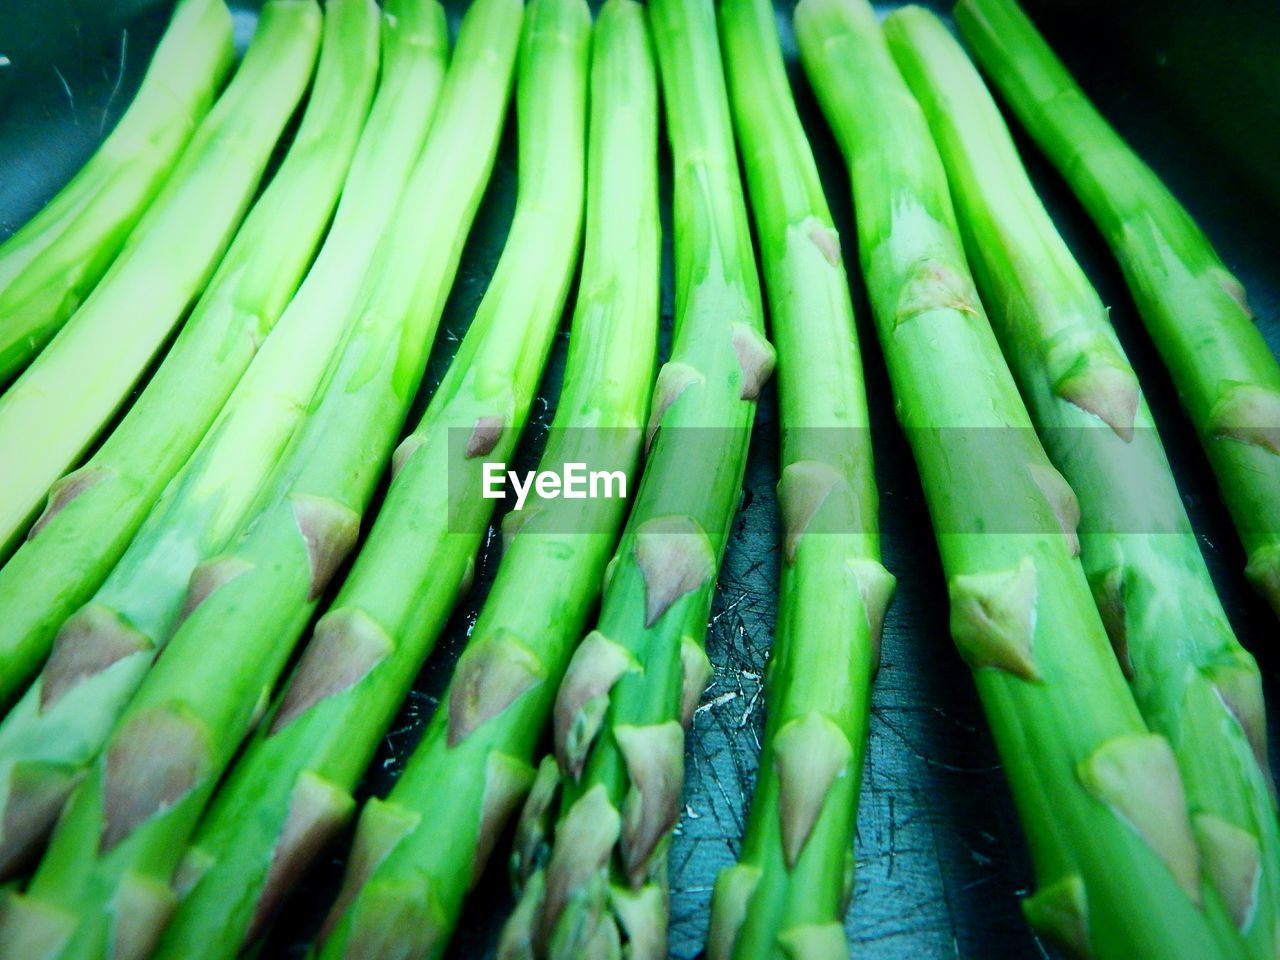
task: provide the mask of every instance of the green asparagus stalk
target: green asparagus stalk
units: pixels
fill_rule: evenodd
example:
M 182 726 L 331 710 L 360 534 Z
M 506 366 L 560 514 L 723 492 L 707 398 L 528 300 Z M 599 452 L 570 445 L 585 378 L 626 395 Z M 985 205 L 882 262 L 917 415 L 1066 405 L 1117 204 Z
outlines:
M 1013 0 L 961 0 L 956 9 L 957 23 L 981 64 L 1034 139 L 1075 191 L 1117 258 L 1152 339 L 1174 379 L 1183 407 L 1196 429 L 1248 555 L 1247 575 L 1280 617 L 1280 365 L 1256 326 L 1242 286 L 1223 264 L 1212 245 L 1181 204 L 1100 115 Z
M 847 275 L 814 159 L 792 100 L 775 26 L 773 4 L 765 0 L 726 0 L 719 9 L 735 123 L 760 244 L 778 366 L 782 448 L 779 500 L 784 529 L 784 554 L 777 623 L 767 679 L 768 720 L 755 793 L 739 863 L 719 874 L 712 905 L 708 960 L 780 959 L 804 942 L 830 944 L 831 957 L 847 955 L 842 922 L 852 884 L 852 844 L 869 717 L 870 684 L 878 661 L 879 633 L 895 582 L 880 562 L 877 505 L 864 385 Z
M 231 18 L 223 0 L 182 0 L 155 54 L 133 102 L 91 159 L 63 190 L 0 248 L 0 389 L 23 369 L 74 312 L 112 262 L 133 226 L 159 191 L 176 160 L 211 105 L 233 61 Z
M 123 401 L 217 265 L 254 194 L 278 138 L 308 85 L 318 45 L 322 17 L 314 0 L 271 0 L 263 10 L 258 35 L 230 86 L 199 127 L 162 192 L 132 232 L 113 265 L 83 305 L 26 371 L 0 398 L 0 519 L 0 560 L 6 558 L 54 481 L 83 453 Z
M 1166 738 L 1148 731 L 1124 680 L 1075 552 L 1076 497 L 1042 449 L 974 288 L 963 255 L 943 167 L 919 107 L 897 71 L 870 5 L 863 0 L 800 0 L 795 26 L 804 65 L 850 165 L 863 269 L 900 416 L 919 469 L 949 587 L 952 637 L 974 677 L 1028 840 L 1039 888 L 1022 906 L 1035 929 L 1079 954 L 1106 960 L 1239 957 L 1245 947 L 1229 918 L 1202 899 L 1200 861 L 1177 762 Z
M 546 763 L 523 811 L 513 867 L 522 898 L 501 939 L 501 957 L 618 957 L 622 942 L 636 959 L 666 956 L 666 853 L 682 795 L 684 731 L 711 670 L 703 645 L 718 566 L 739 499 L 756 397 L 773 367 L 773 350 L 763 336 L 762 309 L 724 86 L 713 4 L 706 0 L 657 0 L 649 9 L 665 93 L 674 161 L 677 316 L 671 358 L 658 375 L 649 422 L 649 455 L 628 526 L 606 576 L 600 621 L 573 655 L 557 698 L 554 725 L 558 766 Z
M 165 487 L 200 442 L 292 298 L 326 228 L 344 176 L 350 167 L 350 182 L 323 254 L 271 350 L 293 378 L 312 388 L 338 332 L 320 336 L 326 326 L 304 314 L 322 308 L 339 319 L 368 257 L 340 239 L 358 232 L 362 248 L 371 248 L 382 223 L 370 223 L 368 208 L 380 210 L 385 221 L 428 125 L 417 103 L 438 85 L 444 55 L 416 56 L 403 65 L 389 59 L 384 90 L 411 85 L 414 108 L 396 102 L 406 91 L 385 92 L 353 163 L 352 159 L 377 74 L 377 32 L 370 3 L 345 0 L 332 6 L 329 18 L 346 39 L 326 39 L 308 109 L 283 165 L 251 213 L 169 353 L 137 401 L 88 462 L 55 485 L 49 507 L 0 574 L 0 704 L 16 693 L 48 653 L 57 629 L 92 595 L 119 559 Z M 231 491 L 248 484 L 273 462 L 279 446 L 269 449 L 256 475 L 251 462 L 238 451 L 230 475 L 209 486 L 233 515 L 238 501 Z M 181 595 L 190 571 L 170 553 L 160 565 L 166 582 Z M 274 397 L 294 408 L 305 403 L 310 391 L 288 394 L 273 371 L 256 379 L 275 381 Z M 262 431 L 270 421 L 255 410 L 239 418 Z M 154 531 L 173 517 L 172 496 L 168 510 L 158 511 L 149 530 Z M 385 117 L 389 106 L 405 112 L 395 127 Z M 133 555 L 141 556 L 155 537 L 143 536 Z M 159 599 L 155 581 L 145 584 L 148 602 Z M 218 432 L 223 449 L 233 445 L 224 426 Z
M 522 11 L 518 0 L 482 0 L 469 8 L 428 141 L 355 304 L 354 317 L 305 420 L 290 443 L 257 515 L 231 551 L 196 568 L 188 601 L 189 613 L 118 722 L 98 759 L 73 794 L 26 895 L 10 899 L 0 936 L 41 935 L 47 957 L 74 960 L 105 957 L 112 942 L 133 938 L 151 948 L 176 903 L 173 871 L 217 782 L 265 704 L 320 596 L 356 541 L 358 526 L 420 380 L 427 350 L 492 164 L 505 111 Z
M 559 319 L 577 255 L 581 221 L 587 36 L 591 16 L 583 0 L 534 0 L 525 17 L 518 85 L 521 169 L 517 206 L 505 250 L 484 300 L 422 421 L 400 447 L 395 477 L 369 538 L 335 601 L 322 620 L 274 711 L 216 796 L 192 843 L 183 873 L 192 888 L 185 896 L 156 956 L 160 958 L 232 958 L 263 929 L 273 909 L 355 807 L 352 793 L 466 584 L 496 501 L 483 497 L 482 463 L 509 459 L 522 432 Z M 407 937 L 431 938 L 434 928 L 415 925 Z M 487 452 L 474 447 L 473 436 L 493 440 Z M 358 956 L 373 956 L 376 950 L 361 947 Z
M 12 871 L 44 840 L 79 772 L 93 760 L 114 723 L 175 626 L 194 565 L 222 548 L 287 438 L 270 433 L 290 422 L 265 416 L 260 404 L 245 403 L 241 389 L 218 427 L 96 595 L 60 628 L 50 663 L 0 727 L 0 876 Z M 378 12 L 371 0 L 330 0 L 317 82 L 297 138 L 267 193 L 254 210 L 179 343 L 122 426 L 71 483 L 103 476 L 55 515 L 54 524 L 84 504 L 90 515 L 113 508 L 145 513 L 144 492 L 159 485 L 143 477 L 148 449 L 159 447 L 157 431 L 176 418 L 190 419 L 199 402 L 177 406 L 217 364 L 209 356 L 235 357 L 242 369 L 262 332 L 258 317 L 277 317 L 296 283 L 325 224 L 366 115 L 378 69 Z M 273 332 L 259 360 L 293 372 L 306 354 L 297 341 L 319 331 L 314 317 L 291 309 L 282 329 Z M 400 27 L 387 41 L 410 52 L 410 65 L 429 60 L 436 79 L 443 69 L 444 22 L 437 6 L 414 2 L 435 14 L 425 23 L 438 43 L 430 55 L 416 43 L 420 31 Z M 0 609 L 19 606 L 32 586 L 6 571 L 0 574 Z M 41 597 L 65 595 L 57 570 L 43 570 L 35 582 Z M 304 392 L 290 397 L 283 372 L 273 397 L 296 411 L 310 396 Z M 289 236 L 310 230 L 308 249 L 290 250 Z M 36 549 L 52 530 L 43 530 L 27 545 Z M 259 448 L 242 441 L 245 433 L 265 441 Z M 388 78 L 407 67 L 390 60 Z M 90 534 L 74 523 L 65 536 Z M 173 428 L 170 439 L 191 427 L 186 422 Z M 256 361 L 251 376 L 264 372 Z M 378 149 L 395 149 L 382 139 Z
M 503 528 L 508 542 L 498 574 L 450 688 L 389 797 L 372 801 L 363 810 L 344 888 L 327 924 L 323 958 L 364 958 L 391 942 L 414 945 L 405 957 L 440 957 L 457 922 L 465 894 L 480 874 L 534 776 L 535 752 L 551 717 L 556 691 L 594 602 L 625 515 L 625 501 L 605 498 L 581 501 L 541 500 L 509 514 Z M 592 110 L 586 246 L 565 381 L 541 469 L 560 473 L 571 462 L 634 477 L 652 380 L 658 302 L 657 129 L 656 83 L 643 9 L 631 0 L 609 0 L 601 10 L 593 38 L 591 96 Z
M 884 24 L 890 47 L 925 114 L 947 168 L 965 243 L 996 333 L 1051 457 L 1079 497 L 1081 558 L 1103 620 L 1148 725 L 1170 741 L 1182 771 L 1206 884 L 1205 897 L 1217 897 L 1247 939 L 1253 956 L 1274 960 L 1280 908 L 1280 837 L 1267 762 L 1261 679 L 1256 664 L 1235 638 L 1198 547 L 1149 409 L 1100 300 L 1064 244 L 1028 179 L 998 109 L 965 53 L 937 18 L 917 7 L 892 14 Z

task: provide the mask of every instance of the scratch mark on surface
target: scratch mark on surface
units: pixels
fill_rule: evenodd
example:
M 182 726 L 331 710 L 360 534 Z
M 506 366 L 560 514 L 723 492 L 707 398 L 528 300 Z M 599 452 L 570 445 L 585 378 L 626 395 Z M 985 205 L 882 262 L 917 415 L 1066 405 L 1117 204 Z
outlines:
M 71 111 L 74 119 L 76 112 L 76 106 L 74 94 L 68 82 L 58 66 L 54 66 L 54 71 L 60 82 L 68 100 Z
M 122 33 L 118 68 L 114 85 L 103 108 L 99 126 L 99 135 L 104 132 L 110 109 L 121 87 L 127 63 L 128 37 L 127 27 Z

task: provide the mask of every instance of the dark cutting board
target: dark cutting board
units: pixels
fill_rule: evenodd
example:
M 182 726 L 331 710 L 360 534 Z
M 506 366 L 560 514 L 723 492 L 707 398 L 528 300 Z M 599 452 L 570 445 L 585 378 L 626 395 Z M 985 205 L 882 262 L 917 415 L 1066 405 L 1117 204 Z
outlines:
M 947 637 L 946 596 L 912 461 L 893 419 L 891 394 L 858 278 L 855 293 L 867 370 L 887 566 L 899 577 L 898 596 L 885 625 L 883 665 L 877 680 L 857 838 L 858 880 L 848 927 L 855 956 L 868 959 L 1035 957 L 1045 954 L 1022 921 L 1016 900 L 1030 887 L 1028 862 L 1007 789 L 969 677 Z M 735 858 L 755 771 L 764 705 L 760 687 L 775 618 L 777 417 L 771 392 L 761 401 L 743 504 L 725 560 L 707 646 L 716 669 L 688 742 L 685 810 L 671 854 L 671 956 L 687 960 L 701 954 L 714 875 Z M 1202 50 L 1175 41 L 1187 31 L 1169 30 L 1169 49 L 1125 40 L 1142 31 L 1107 30 L 1102 5 L 1078 8 L 1049 23 L 1051 37 L 1102 110 L 1188 205 L 1246 285 L 1269 343 L 1280 351 L 1280 268 L 1275 263 L 1274 218 L 1258 211 L 1257 176 L 1237 176 L 1228 170 L 1256 172 L 1260 138 L 1224 158 L 1222 132 L 1204 124 L 1206 92 L 1179 88 L 1179 78 L 1195 77 L 1200 54 L 1222 63 L 1243 62 L 1222 47 L 1265 28 L 1280 35 L 1280 11 L 1244 1 L 1254 21 L 1230 20 Z M 0 0 L 0 130 L 0 238 L 12 232 L 76 171 L 129 103 L 172 5 L 161 0 Z M 1146 389 L 1206 554 L 1241 640 L 1260 658 L 1271 703 L 1280 703 L 1275 621 L 1242 580 L 1243 556 L 1201 454 L 1107 250 L 1067 190 L 1025 140 L 1018 141 L 1056 221 L 1101 292 Z M 516 146 L 510 124 L 491 184 L 470 239 L 418 403 L 420 409 L 469 323 L 501 249 L 514 202 Z M 385 793 L 436 703 L 492 578 L 497 555 L 490 544 L 482 556 L 476 588 L 456 614 L 371 769 L 363 794 Z M 844 165 L 795 61 L 789 3 L 780 3 L 779 22 L 798 101 L 847 250 L 855 244 Z M 262 956 L 295 957 L 317 925 L 340 877 L 345 838 L 292 899 Z M 450 956 L 487 958 L 509 903 L 501 859 L 471 899 Z M 1273 46 L 1270 68 L 1220 80 L 1232 111 L 1260 110 L 1251 129 L 1275 138 L 1264 112 L 1280 101 L 1275 95 L 1239 98 L 1262 81 L 1280 86 Z M 554 409 L 564 357 L 563 335 L 547 374 L 522 456 L 535 458 Z M 669 209 L 664 209 L 663 322 L 669 336 L 672 305 Z M 1163 6 L 1165 17 L 1208 16 L 1235 6 L 1184 0 Z M 253 31 L 255 1 L 232 0 L 242 44 Z M 447 2 L 454 28 L 465 3 Z M 669 203 L 669 171 L 663 170 L 663 197 Z

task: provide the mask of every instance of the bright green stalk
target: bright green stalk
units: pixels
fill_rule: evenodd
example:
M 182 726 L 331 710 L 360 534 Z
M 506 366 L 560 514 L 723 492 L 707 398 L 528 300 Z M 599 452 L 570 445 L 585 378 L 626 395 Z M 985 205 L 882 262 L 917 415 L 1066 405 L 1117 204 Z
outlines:
M 1048 462 L 977 296 L 963 256 L 943 167 L 922 114 L 890 56 L 872 8 L 863 0 L 800 0 L 795 26 L 805 67 L 851 167 L 862 264 L 901 422 L 917 462 L 949 585 L 952 637 L 972 672 L 1024 826 L 1040 888 L 1023 907 L 1036 930 L 1098 960 L 1202 960 L 1240 956 L 1244 946 L 1230 920 L 1201 900 L 1199 859 L 1180 774 L 1168 742 L 1146 728 L 1115 658 L 1081 566 L 1074 558 L 1076 501 L 1068 485 Z
M 550 717 L 557 688 L 594 602 L 627 507 L 623 498 L 570 501 L 541 500 L 508 515 L 504 558 L 450 689 L 387 800 L 370 802 L 361 816 L 346 884 L 332 915 L 322 957 L 355 959 L 376 955 L 375 946 L 403 936 L 417 948 L 406 957 L 440 957 L 457 922 L 466 892 L 480 874 L 534 776 L 535 755 Z M 657 120 L 656 81 L 642 7 L 629 0 L 609 0 L 600 12 L 592 49 L 592 112 L 586 248 L 563 391 L 540 469 L 561 473 L 567 463 L 586 463 L 591 470 L 620 471 L 634 480 L 652 379 L 658 305 Z
M 502 937 L 503 956 L 615 957 L 625 936 L 633 958 L 666 956 L 666 850 L 680 809 L 684 733 L 711 669 L 703 645 L 719 562 L 738 503 L 756 397 L 773 366 L 773 350 L 763 336 L 762 309 L 724 86 L 713 4 L 708 0 L 658 0 L 649 9 L 664 88 L 674 163 L 677 317 L 671 358 L 658 375 L 649 423 L 649 456 L 626 531 L 607 573 L 599 622 L 577 650 L 557 697 L 555 730 L 559 769 L 547 762 L 525 808 L 513 867 L 523 896 Z
M 188 602 L 191 611 L 123 714 L 96 763 L 72 796 L 28 892 L 9 901 L 8 931 L 44 930 L 48 956 L 71 960 L 104 957 L 110 939 L 139 930 L 149 938 L 158 935 L 176 901 L 173 872 L 212 790 L 262 709 L 328 582 L 355 544 L 360 522 L 419 383 L 429 346 L 495 155 L 507 100 L 522 11 L 518 0 L 482 0 L 469 8 L 428 141 L 353 309 L 354 318 L 303 423 L 277 469 L 266 504 L 231 552 L 196 569 Z
M 426 130 L 420 107 L 405 111 L 403 135 L 376 112 L 354 163 L 352 159 L 377 73 L 376 29 L 360 3 L 344 0 L 330 17 L 350 33 L 342 43 L 325 42 L 309 107 L 284 163 L 240 231 L 206 291 L 145 391 L 88 462 L 54 486 L 50 508 L 0 573 L 0 704 L 16 693 L 48 653 L 56 631 L 73 611 L 88 601 L 126 549 L 161 492 L 198 445 L 293 296 L 326 228 L 348 167 L 351 180 L 323 256 L 284 329 L 301 326 L 296 317 L 317 305 L 309 289 L 322 284 L 328 316 L 341 315 L 341 289 L 355 287 L 363 261 L 337 239 L 368 219 L 363 206 L 375 200 L 388 212 Z M 276 355 L 294 378 L 313 385 L 326 350 L 338 336 L 318 336 L 324 325 L 311 318 Z M 398 82 L 417 81 L 430 91 L 443 71 L 443 55 L 416 58 L 417 72 L 388 63 Z M 224 503 L 235 514 L 233 488 L 253 482 L 252 460 L 237 460 L 233 475 L 215 484 Z M 168 556 L 161 565 L 167 582 L 184 592 L 189 569 Z M 157 512 L 152 531 L 173 515 L 172 496 L 167 510 Z M 371 248 L 378 231 L 365 228 L 362 246 Z M 392 168 L 372 170 L 374 157 L 392 160 Z M 308 366 L 298 358 L 309 350 L 322 354 Z M 263 429 L 264 418 L 254 413 L 241 418 Z M 267 454 L 259 473 L 273 463 L 279 444 Z M 139 557 L 154 538 L 143 537 L 134 550 Z M 145 585 L 148 598 L 159 599 L 155 581 Z M 293 407 L 306 402 L 309 391 L 292 398 Z M 379 112 L 391 105 L 392 94 L 385 94 Z M 291 402 L 277 383 L 281 403 Z M 272 344 L 289 339 L 282 330 Z
M 25 366 L 74 312 L 111 263 L 134 225 L 160 190 L 175 161 L 208 110 L 234 60 L 230 14 L 222 0 L 182 0 L 155 54 L 134 100 L 106 140 L 77 175 L 48 204 L 0 247 L 0 389 Z
M 54 340 L 0 399 L 0 522 L 0 559 L 6 558 L 53 483 L 78 459 L 119 407 L 214 270 L 252 198 L 278 138 L 310 81 L 320 34 L 321 14 L 314 0 L 272 0 L 263 9 L 258 34 L 233 81 L 200 126 L 163 190 L 129 237 L 111 269 Z
M 245 402 L 246 384 L 242 384 L 218 425 L 91 602 L 62 624 L 48 666 L 0 726 L 0 823 L 22 824 L 22 829 L 0 831 L 0 876 L 12 869 L 43 841 L 79 771 L 92 760 L 176 624 L 194 565 L 223 548 L 286 441 L 291 420 L 266 416 L 261 406 Z M 206 426 L 219 398 L 200 397 L 202 383 L 224 362 L 243 370 L 270 320 L 280 315 L 325 225 L 364 121 L 378 70 L 379 13 L 371 0 L 330 0 L 318 77 L 300 131 L 276 178 L 254 210 L 184 334 L 130 415 L 87 466 L 65 482 L 80 495 L 63 503 L 51 522 L 103 513 L 144 516 L 147 496 L 163 484 L 146 476 L 148 454 L 162 443 L 194 446 L 198 435 L 188 421 L 197 418 L 203 398 Z M 274 364 L 275 399 L 293 411 L 305 404 L 309 391 L 290 396 L 286 383 L 307 354 L 298 341 L 321 332 L 316 314 L 295 310 L 308 299 L 300 294 L 245 379 L 262 384 Z M 442 74 L 445 28 L 439 7 L 419 4 L 434 14 L 425 25 L 437 43 L 429 54 L 407 19 L 388 40 L 411 53 L 406 66 L 390 60 L 388 78 L 408 69 L 413 80 Z M 0 610 L 20 607 L 33 588 L 18 575 L 32 567 L 21 550 L 0 578 Z M 93 532 L 72 521 L 69 527 L 49 527 L 29 543 L 36 562 L 50 557 L 37 548 L 55 531 L 68 555 Z M 37 598 L 69 594 L 56 569 L 44 569 L 35 580 Z M 380 137 L 377 148 L 401 153 L 407 167 L 421 139 L 421 133 L 398 151 Z M 304 250 L 289 250 L 294 233 L 311 237 Z M 317 350 L 332 346 L 337 330 L 327 339 L 318 336 Z M 325 354 L 311 361 L 313 386 Z M 34 643 L 27 634 L 17 653 L 31 653 Z M 93 566 L 92 551 L 72 562 Z M 182 450 L 166 452 L 166 463 L 180 460 Z M 368 135 L 387 134 L 373 119 Z M 242 441 L 245 435 L 263 440 L 257 448 Z M 324 256 L 316 269 L 329 269 L 332 259 Z
M 840 247 L 811 152 L 792 99 L 769 0 L 725 0 L 719 11 L 736 125 L 761 248 L 778 369 L 783 449 L 778 492 L 785 535 L 777 625 L 767 678 L 768 721 L 755 792 L 739 864 L 720 873 L 713 898 L 709 960 L 787 960 L 795 944 L 818 939 L 831 944 L 832 957 L 846 954 L 843 919 L 852 888 L 853 838 L 869 716 L 871 682 L 878 660 L 879 632 L 895 581 L 880 563 L 877 506 L 864 383 L 850 295 Z
M 1256 664 L 1235 638 L 1205 566 L 1147 404 L 1095 291 L 1061 239 L 1028 179 L 997 108 L 967 56 L 936 17 L 916 7 L 892 14 L 885 25 L 890 46 L 925 113 L 947 167 L 965 241 L 995 330 L 1050 454 L 1079 497 L 1081 558 L 1106 626 L 1150 728 L 1170 739 L 1181 768 L 1201 856 L 1207 897 L 1218 897 L 1244 934 L 1255 957 L 1274 960 L 1280 908 L 1280 836 L 1268 767 L 1261 681 Z
M 1256 327 L 1241 284 L 1225 267 L 1207 238 L 1151 169 L 1128 147 L 1093 106 L 1013 0 L 961 0 L 955 18 L 978 59 L 1030 133 L 1071 186 L 1106 239 L 1121 266 L 1147 328 L 1175 382 L 1186 413 L 1195 426 L 1248 555 L 1247 575 L 1280 617 L 1280 364 Z
M 517 208 L 502 259 L 454 361 L 421 422 L 399 450 L 396 473 L 375 525 L 340 593 L 320 623 L 276 709 L 218 793 L 194 840 L 184 873 L 192 883 L 158 952 L 159 958 L 234 958 L 260 932 L 277 904 L 354 809 L 353 791 L 466 585 L 496 501 L 483 497 L 482 464 L 510 459 L 523 429 L 559 321 L 578 252 L 582 206 L 583 152 L 589 12 L 583 0 L 534 0 L 526 14 L 518 83 L 521 169 Z M 484 456 L 467 454 L 469 436 L 495 422 L 502 430 Z M 430 937 L 434 930 L 421 925 L 413 936 Z

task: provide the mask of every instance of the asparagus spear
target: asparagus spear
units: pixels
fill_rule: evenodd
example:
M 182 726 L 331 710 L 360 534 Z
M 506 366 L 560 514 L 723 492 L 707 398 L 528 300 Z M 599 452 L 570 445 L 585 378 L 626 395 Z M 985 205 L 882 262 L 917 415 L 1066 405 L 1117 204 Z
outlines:
M 719 561 L 738 502 L 756 398 L 773 365 L 773 349 L 764 338 L 761 303 L 734 148 L 712 4 L 703 0 L 658 0 L 650 8 L 674 154 L 678 315 L 671 358 L 658 375 L 649 423 L 650 453 L 627 529 L 607 575 L 599 623 L 572 658 L 555 705 L 555 736 L 559 767 L 547 764 L 524 809 L 513 867 L 523 897 L 501 940 L 503 956 L 617 956 L 623 939 L 632 958 L 666 956 L 665 870 L 669 834 L 677 819 L 683 775 L 683 737 L 710 669 L 703 644 Z
M 884 25 L 891 49 L 931 126 L 947 168 L 967 249 L 999 339 L 1049 453 L 1079 496 L 1081 558 L 1105 624 L 1150 729 L 1169 739 L 1182 771 L 1209 897 L 1215 896 L 1244 934 L 1255 957 L 1275 958 L 1280 886 L 1280 838 L 1267 764 L 1261 680 L 1256 664 L 1234 636 L 1198 547 L 1147 404 L 1099 299 L 1057 232 L 1028 179 L 997 108 L 966 55 L 937 18 L 917 7 L 891 14 Z
M 344 176 L 350 166 L 350 183 L 318 264 L 267 352 L 287 373 L 255 367 L 255 382 L 272 381 L 274 390 L 258 392 L 294 407 L 305 403 L 310 390 L 290 394 L 279 381 L 286 374 L 312 387 L 337 334 L 321 336 L 327 326 L 308 314 L 324 311 L 336 329 L 375 239 L 423 139 L 427 121 L 419 99 L 435 89 L 443 70 L 443 53 L 416 55 L 398 64 L 400 41 L 403 25 L 390 34 L 385 92 L 352 161 L 378 69 L 376 19 L 369 0 L 344 0 L 331 6 L 329 32 L 342 31 L 325 42 L 309 106 L 290 151 L 260 201 L 254 207 L 206 291 L 145 391 L 88 462 L 55 485 L 50 504 L 27 539 L 0 572 L 0 704 L 17 692 L 47 654 L 57 628 L 94 593 L 128 545 L 163 489 L 193 452 L 289 303 L 327 225 Z M 238 450 L 228 476 L 202 488 L 215 491 L 227 511 L 235 514 L 234 490 L 248 485 L 275 460 L 276 445 L 258 467 Z M 190 571 L 170 553 L 160 565 L 165 579 L 145 584 L 147 604 L 160 599 L 157 583 L 169 583 L 180 595 Z M 154 532 L 174 517 L 173 495 L 134 548 L 135 558 L 155 544 Z M 268 418 L 252 410 L 238 419 L 263 432 Z M 223 450 L 235 444 L 225 424 L 217 431 Z M 412 86 L 413 108 L 398 102 Z M 245 407 L 243 387 L 231 409 Z M 400 120 L 393 126 L 386 113 L 393 107 Z M 443 26 L 434 27 L 443 44 Z
M 223 0 L 182 0 L 155 53 L 138 93 L 119 123 L 80 172 L 48 204 L 0 247 L 0 389 L 26 365 L 71 315 L 111 263 L 131 229 L 160 189 L 177 157 L 208 110 L 233 62 L 231 18 Z
M 258 35 L 230 86 L 200 126 L 160 195 L 136 226 L 110 270 L 54 340 L 0 399 L 0 520 L 0 560 L 6 558 L 51 484 L 81 455 L 113 414 L 215 268 L 252 197 L 278 138 L 309 82 L 318 44 L 322 16 L 314 0 L 271 0 L 263 10 Z
M 558 322 L 577 255 L 582 205 L 583 129 L 589 12 L 583 0 L 533 0 L 525 19 L 518 80 L 521 171 L 517 205 L 507 244 L 487 294 L 423 420 L 401 446 L 397 472 L 367 543 L 333 604 L 324 617 L 275 710 L 217 795 L 192 844 L 184 873 L 195 884 L 179 908 L 158 952 L 158 958 L 233 958 L 261 931 L 273 908 L 353 810 L 353 790 L 467 582 L 495 501 L 483 498 L 482 463 L 509 460 L 523 428 Z M 469 440 L 480 433 L 492 437 L 493 447 L 482 454 Z M 412 935 L 427 937 L 433 931 L 424 926 Z
M 469 9 L 429 139 L 355 304 L 355 318 L 327 371 L 325 383 L 279 465 L 262 509 L 234 550 L 197 568 L 188 600 L 190 612 L 125 711 L 98 759 L 73 794 L 26 895 L 10 900 L 0 937 L 42 930 L 48 956 L 69 960 L 103 957 L 111 941 L 135 937 L 150 948 L 175 904 L 173 870 L 208 798 L 265 703 L 318 599 L 355 542 L 360 521 L 419 382 L 426 352 L 496 152 L 522 12 L 518 0 L 481 0 Z
M 813 158 L 790 93 L 775 26 L 773 5 L 767 0 L 725 0 L 719 11 L 737 132 L 759 237 L 778 365 L 783 448 L 778 492 L 785 531 L 778 618 L 767 680 L 768 721 L 756 788 L 739 864 L 721 872 L 715 888 L 708 951 L 710 960 L 781 957 L 797 943 L 829 942 L 832 957 L 846 954 L 842 922 L 852 881 L 852 843 L 867 730 L 871 680 L 878 660 L 879 632 L 895 581 L 880 563 L 877 506 L 863 379 L 850 295 L 840 247 Z
M 61 626 L 49 665 L 0 726 L 0 876 L 12 871 L 43 841 L 79 771 L 92 760 L 175 625 L 194 563 L 222 548 L 286 438 L 267 429 L 278 425 L 257 405 L 245 402 L 241 389 L 214 434 L 139 535 L 95 598 Z M 261 332 L 255 317 L 277 316 L 291 289 L 309 259 L 309 249 L 290 251 L 286 233 L 310 231 L 312 243 L 325 224 L 341 177 L 366 114 L 378 68 L 378 12 L 371 0 L 331 0 L 316 86 L 298 136 L 279 173 L 250 218 L 187 330 L 194 336 L 179 343 L 121 428 L 70 484 L 102 476 L 53 518 L 76 520 L 82 499 L 90 515 L 113 508 L 144 513 L 146 454 L 171 419 L 190 416 L 198 404 L 177 406 L 201 380 L 196 371 L 215 368 L 209 354 L 245 356 Z M 290 317 L 271 337 L 254 369 L 303 366 L 297 340 L 319 331 L 320 324 L 292 309 Z M 411 63 L 428 59 L 440 75 L 445 29 L 439 8 L 423 6 L 437 14 L 427 23 L 438 43 L 432 55 L 413 53 L 419 33 L 407 19 L 388 42 L 410 50 Z M 0 611 L 19 606 L 32 587 L 19 576 L 31 566 L 20 551 L 1 578 Z M 87 531 L 75 524 L 43 531 L 28 546 L 38 547 L 51 532 L 66 537 L 64 550 L 71 555 Z M 34 586 L 59 598 L 69 591 L 55 569 L 42 571 Z M 274 398 L 296 408 L 306 402 L 307 393 L 290 397 L 283 372 Z M 265 441 L 258 460 L 241 437 L 248 432 Z M 241 350 L 221 348 L 233 340 L 228 323 L 240 325 Z M 17 655 L 33 653 L 33 636 L 18 636 Z M 391 60 L 389 78 L 405 68 Z M 191 428 L 184 422 L 171 437 Z M 36 549 L 34 561 L 49 557 Z M 302 213 L 301 204 L 320 209 Z M 130 460 L 131 446 L 142 454 Z
M 507 547 L 495 581 L 450 689 L 388 798 L 369 802 L 362 814 L 345 885 L 327 925 L 324 958 L 362 958 L 376 954 L 375 943 L 412 942 L 408 957 L 437 957 L 444 950 L 470 884 L 480 875 L 521 796 L 534 779 L 535 750 L 550 718 L 556 691 L 595 599 L 626 510 L 622 499 L 532 502 L 506 519 Z M 656 156 L 656 82 L 642 7 L 630 0 L 609 0 L 601 10 L 593 38 L 587 238 L 565 382 L 541 468 L 558 472 L 574 462 L 634 476 L 652 379 L 659 275 Z
M 863 0 L 801 0 L 795 16 L 802 61 L 851 166 L 861 259 L 899 414 L 919 468 L 949 587 L 952 637 L 973 673 L 1028 839 L 1039 887 L 1023 910 L 1036 930 L 1077 952 L 1104 960 L 1239 957 L 1244 946 L 1230 921 L 1201 902 L 1200 865 L 1180 774 L 1168 741 L 1146 728 L 1123 678 L 1074 550 L 1075 497 L 1040 445 L 973 287 L 960 245 L 944 171 L 921 111 L 895 67 L 871 7 Z
M 1029 132 L 1072 187 L 1103 234 L 1121 266 L 1145 324 L 1177 386 L 1184 409 L 1195 426 L 1248 555 L 1247 575 L 1280 617 L 1280 365 L 1254 323 L 1242 285 L 1225 266 L 1191 216 L 1100 115 L 1013 0 L 961 0 L 956 9 L 957 22 L 975 54 Z

